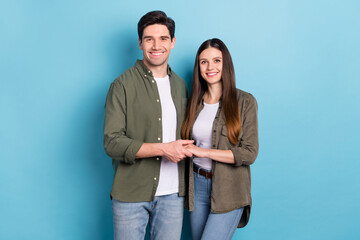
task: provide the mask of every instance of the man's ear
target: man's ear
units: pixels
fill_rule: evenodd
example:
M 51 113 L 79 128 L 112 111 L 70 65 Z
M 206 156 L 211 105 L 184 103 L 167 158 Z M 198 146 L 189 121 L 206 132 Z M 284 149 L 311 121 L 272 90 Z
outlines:
M 139 43 L 139 46 L 140 50 L 144 50 L 142 48 L 142 42 L 140 38 L 138 39 Z
M 175 46 L 176 40 L 175 36 L 174 36 L 171 42 L 171 48 L 172 50 Z

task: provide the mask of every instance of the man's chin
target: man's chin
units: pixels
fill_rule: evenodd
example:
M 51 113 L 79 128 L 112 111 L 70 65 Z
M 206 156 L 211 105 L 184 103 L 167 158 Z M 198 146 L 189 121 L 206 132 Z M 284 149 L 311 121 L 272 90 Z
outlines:
M 167 65 L 167 59 L 165 60 L 160 60 L 161 59 L 154 61 L 155 60 L 149 61 L 146 62 L 150 65 L 150 66 L 155 67 L 166 65 Z

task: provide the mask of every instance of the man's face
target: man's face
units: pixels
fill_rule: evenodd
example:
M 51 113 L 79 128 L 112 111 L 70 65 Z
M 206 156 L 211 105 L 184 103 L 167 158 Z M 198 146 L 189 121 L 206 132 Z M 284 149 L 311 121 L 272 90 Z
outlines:
M 175 36 L 172 40 L 168 29 L 165 25 L 157 24 L 147 26 L 144 30 L 141 42 L 139 38 L 139 46 L 142 51 L 143 49 L 143 62 L 150 70 L 152 67 L 156 67 L 165 65 L 167 66 L 169 56 L 171 49 L 173 49 L 175 45 Z

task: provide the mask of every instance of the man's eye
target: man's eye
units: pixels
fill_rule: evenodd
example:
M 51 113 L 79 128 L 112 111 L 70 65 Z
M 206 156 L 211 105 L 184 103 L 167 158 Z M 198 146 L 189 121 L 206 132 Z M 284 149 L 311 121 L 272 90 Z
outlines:
M 207 62 L 205 61 L 200 61 L 200 64 L 205 64 Z

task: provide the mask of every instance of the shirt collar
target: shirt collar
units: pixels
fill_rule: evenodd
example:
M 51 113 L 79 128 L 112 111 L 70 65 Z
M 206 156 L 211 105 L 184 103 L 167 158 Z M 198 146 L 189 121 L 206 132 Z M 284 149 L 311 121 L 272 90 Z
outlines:
M 135 64 L 137 68 L 141 73 L 143 75 L 146 77 L 148 76 L 146 75 L 153 77 L 152 71 L 143 63 L 143 61 L 138 59 Z M 172 72 L 172 71 L 169 65 L 167 65 L 167 73 L 171 78 Z
M 223 106 L 222 105 L 222 95 L 219 100 L 219 107 Z M 201 102 L 202 107 L 204 104 L 204 97 L 202 97 Z

